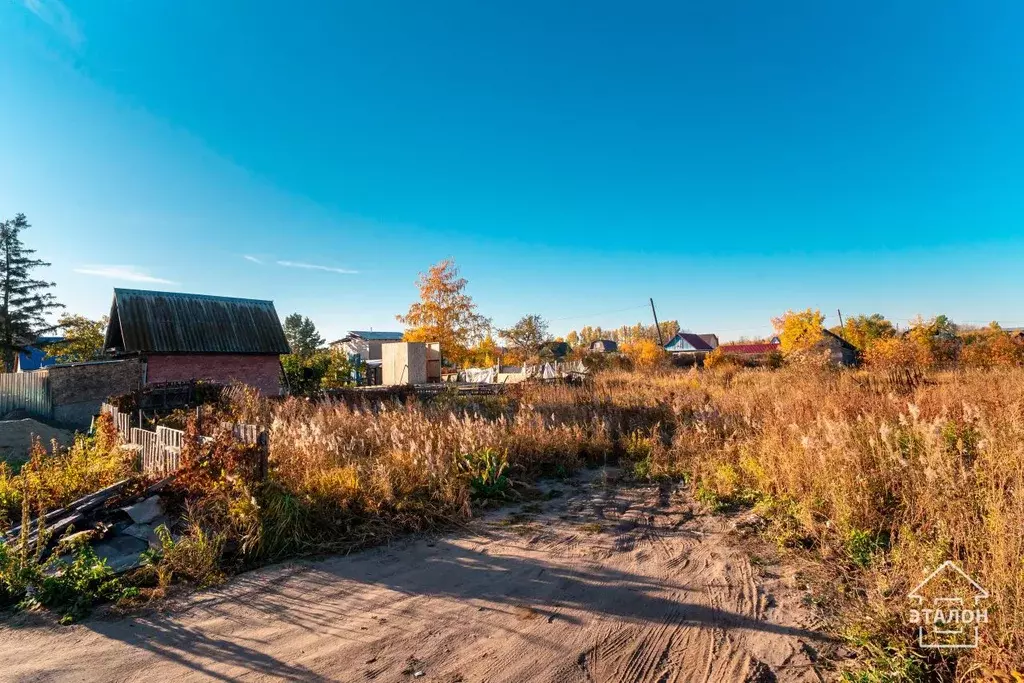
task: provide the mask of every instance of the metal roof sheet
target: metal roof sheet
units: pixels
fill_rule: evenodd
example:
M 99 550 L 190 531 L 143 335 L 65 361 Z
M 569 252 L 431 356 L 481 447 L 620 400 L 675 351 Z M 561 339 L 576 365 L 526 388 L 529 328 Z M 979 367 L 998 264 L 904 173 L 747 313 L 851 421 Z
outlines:
M 779 345 L 772 343 L 749 343 L 747 344 L 734 344 L 720 345 L 718 348 L 722 353 L 740 355 L 755 355 L 767 353 L 779 350 Z
M 278 315 L 272 301 L 119 288 L 115 290 L 104 347 L 128 353 L 205 353 L 286 354 L 290 352 Z
M 348 335 L 358 337 L 365 340 L 382 341 L 401 341 L 403 337 L 403 332 L 369 331 L 354 331 L 349 331 Z

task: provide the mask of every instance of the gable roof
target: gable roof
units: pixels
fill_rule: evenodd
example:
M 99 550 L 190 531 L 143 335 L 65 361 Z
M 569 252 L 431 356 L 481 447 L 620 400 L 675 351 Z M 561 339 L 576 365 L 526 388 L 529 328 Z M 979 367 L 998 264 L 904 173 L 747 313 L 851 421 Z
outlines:
M 104 347 L 122 353 L 223 353 L 246 354 L 288 354 L 290 350 L 274 305 L 272 301 L 115 288 Z
M 717 335 L 713 333 L 707 333 L 697 335 L 713 348 L 717 348 L 720 343 Z
M 838 335 L 834 333 L 827 329 L 823 328 L 822 330 L 824 338 L 826 337 L 825 341 L 829 341 L 828 338 L 839 341 L 844 347 L 854 351 L 858 350 L 856 347 Z
M 400 332 L 393 332 L 361 331 L 352 330 L 347 332 L 345 336 L 332 342 L 328 345 L 333 346 L 350 342 L 354 340 L 363 341 L 378 341 L 387 342 L 402 341 L 404 337 L 404 333 Z
M 674 335 L 664 348 L 669 351 L 712 351 L 713 349 L 711 345 L 697 334 L 681 332 Z

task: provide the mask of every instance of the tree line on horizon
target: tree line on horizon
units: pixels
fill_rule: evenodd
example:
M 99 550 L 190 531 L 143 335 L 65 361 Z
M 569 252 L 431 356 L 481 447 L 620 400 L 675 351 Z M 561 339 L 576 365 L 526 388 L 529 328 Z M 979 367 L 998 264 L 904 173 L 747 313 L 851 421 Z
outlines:
M 576 358 L 583 356 L 594 341 L 605 339 L 617 342 L 624 355 L 640 366 L 653 366 L 665 360 L 661 345 L 683 329 L 677 320 L 661 321 L 659 327 L 641 322 L 609 329 L 586 325 L 559 338 L 550 334 L 548 322 L 539 314 L 526 314 L 508 328 L 495 328 L 491 319 L 480 313 L 454 260 L 449 258 L 432 265 L 417 277 L 418 298 L 397 320 L 405 326 L 404 340 L 439 342 L 445 364 L 450 367 L 492 366 L 499 361 L 514 364 L 551 360 L 550 343 L 566 341 Z M 902 332 L 879 312 L 846 317 L 841 326 L 826 327 L 820 310 L 808 309 L 788 312 L 772 320 L 783 357 L 804 352 L 819 344 L 826 329 L 856 347 L 867 365 L 878 367 L 992 366 L 1024 364 L 1024 338 L 1007 334 L 996 322 L 984 327 L 957 325 L 944 314 L 927 319 L 919 316 Z M 44 347 L 47 354 L 63 363 L 88 361 L 101 357 L 107 320 L 63 312 L 54 324 L 47 316 L 64 308 L 51 291 L 56 284 L 33 275 L 50 263 L 34 257 L 35 251 L 23 245 L 22 232 L 31 226 L 22 213 L 0 223 L 0 350 L 6 372 L 13 371 L 16 353 L 41 336 L 60 329 L 63 340 Z M 281 360 L 289 386 L 303 393 L 347 385 L 361 369 L 344 354 L 324 348 L 325 341 L 310 318 L 294 312 L 283 321 L 283 330 L 293 352 Z
M 395 317 L 406 326 L 404 340 L 439 342 L 447 365 L 455 367 L 489 367 L 500 361 L 510 364 L 548 360 L 543 354 L 548 343 L 566 341 L 574 350 L 574 357 L 584 357 L 591 343 L 602 338 L 618 342 L 621 351 L 635 366 L 652 367 L 664 363 L 666 357 L 661 345 L 683 329 L 677 320 L 661 321 L 659 330 L 652 324 L 639 323 L 606 330 L 588 325 L 557 338 L 550 334 L 547 321 L 538 314 L 526 314 L 508 328 L 494 328 L 490 319 L 481 314 L 467 290 L 468 283 L 452 259 L 445 259 L 418 276 L 419 299 L 411 304 L 407 313 Z M 931 367 L 955 362 L 972 366 L 1024 363 L 1024 340 L 1005 334 L 996 322 L 981 328 L 956 325 L 944 314 L 928 319 L 917 317 L 903 333 L 880 313 L 854 315 L 845 319 L 842 326 L 824 327 L 825 316 L 817 309 L 799 311 L 788 311 L 772 321 L 783 358 L 798 355 L 819 345 L 826 329 L 856 347 L 868 365 L 878 367 Z

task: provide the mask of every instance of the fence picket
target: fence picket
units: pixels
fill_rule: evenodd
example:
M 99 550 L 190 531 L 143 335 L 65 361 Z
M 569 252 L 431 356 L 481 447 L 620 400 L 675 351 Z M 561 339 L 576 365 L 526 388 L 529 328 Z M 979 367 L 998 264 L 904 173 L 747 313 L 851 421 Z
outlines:
M 157 440 L 161 457 L 161 464 L 163 471 L 168 473 L 176 471 L 180 466 L 180 459 L 181 451 L 184 435 L 183 431 L 161 426 L 156 427 Z
M 163 426 L 157 426 L 155 432 L 131 426 L 131 417 L 109 404 L 103 404 L 101 412 L 109 415 L 115 420 L 121 440 L 126 444 L 139 447 L 141 469 L 144 474 L 171 474 L 181 467 L 181 454 L 185 435 L 183 431 Z M 250 445 L 260 444 L 260 435 L 265 433 L 256 425 L 237 423 L 223 423 L 222 427 L 229 428 L 233 438 L 242 443 Z M 199 436 L 201 443 L 210 444 L 215 440 L 208 436 Z M 265 450 L 266 444 L 265 438 L 262 443 Z

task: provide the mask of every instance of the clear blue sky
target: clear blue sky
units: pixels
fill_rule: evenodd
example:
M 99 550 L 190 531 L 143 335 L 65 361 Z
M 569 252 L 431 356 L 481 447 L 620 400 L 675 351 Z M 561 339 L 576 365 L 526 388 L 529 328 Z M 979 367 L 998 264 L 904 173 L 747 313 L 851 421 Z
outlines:
M 415 275 L 446 255 L 456 258 L 482 311 L 502 326 L 529 312 L 548 317 L 556 334 L 587 323 L 611 326 L 647 317 L 641 306 L 654 295 L 661 317 L 728 338 L 765 333 L 771 317 L 788 308 L 818 307 L 830 315 L 881 312 L 896 320 L 945 312 L 957 320 L 1024 324 L 1024 229 L 1024 4 L 1016 0 L 978 2 L 578 2 L 423 2 L 97 1 L 0 0 L 0 217 L 24 211 L 35 226 L 25 236 L 53 265 L 49 274 L 71 311 L 105 314 L 114 285 L 274 299 L 281 315 L 301 310 L 331 338 L 350 328 L 390 329 L 415 296 Z

